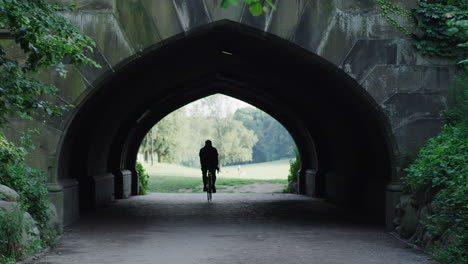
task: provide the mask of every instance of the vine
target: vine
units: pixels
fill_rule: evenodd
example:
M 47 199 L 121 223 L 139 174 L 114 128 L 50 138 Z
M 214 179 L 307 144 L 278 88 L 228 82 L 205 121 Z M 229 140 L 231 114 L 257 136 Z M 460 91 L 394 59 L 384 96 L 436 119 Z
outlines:
M 466 64 L 468 55 L 468 1 L 444 0 L 419 0 L 416 8 L 410 10 L 397 6 L 389 0 L 377 0 L 383 16 L 390 24 L 394 25 L 405 34 L 413 37 L 415 47 L 422 54 L 428 56 L 438 56 L 459 61 L 459 64 Z M 416 30 L 412 31 L 398 22 L 397 17 L 404 17 L 411 20 L 416 25 Z

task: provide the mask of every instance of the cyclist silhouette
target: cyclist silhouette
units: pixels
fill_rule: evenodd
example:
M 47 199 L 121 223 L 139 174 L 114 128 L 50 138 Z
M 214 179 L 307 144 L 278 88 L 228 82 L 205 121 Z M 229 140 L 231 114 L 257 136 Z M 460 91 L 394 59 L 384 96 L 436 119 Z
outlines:
M 202 149 L 201 147 L 199 154 L 201 166 L 202 174 L 202 178 L 204 186 L 204 187 L 203 191 L 207 191 L 207 187 L 208 179 L 207 174 L 208 170 L 210 171 L 213 177 L 213 193 L 216 193 L 215 183 L 216 181 L 216 171 L 219 171 L 218 160 L 218 153 L 216 148 L 212 147 L 212 143 L 209 139 L 205 141 L 205 145 Z

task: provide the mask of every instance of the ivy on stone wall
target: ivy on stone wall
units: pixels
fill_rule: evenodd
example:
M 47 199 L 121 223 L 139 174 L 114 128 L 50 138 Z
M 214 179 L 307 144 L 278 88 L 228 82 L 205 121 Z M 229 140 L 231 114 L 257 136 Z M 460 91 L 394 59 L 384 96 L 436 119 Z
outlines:
M 467 63 L 468 51 L 468 1 L 452 0 L 419 0 L 416 8 L 410 10 L 397 6 L 389 0 L 377 0 L 382 14 L 388 22 L 394 25 L 406 35 L 412 35 L 416 49 L 424 55 L 431 56 L 438 56 L 457 60 L 461 64 Z M 398 17 L 404 17 L 414 21 L 416 28 L 412 30 L 398 22 Z

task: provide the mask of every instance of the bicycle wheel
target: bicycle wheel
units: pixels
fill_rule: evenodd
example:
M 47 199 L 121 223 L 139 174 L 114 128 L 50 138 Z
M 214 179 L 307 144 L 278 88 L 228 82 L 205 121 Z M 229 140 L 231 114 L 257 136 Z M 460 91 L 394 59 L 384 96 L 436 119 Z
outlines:
M 208 171 L 208 179 L 207 194 L 207 198 L 208 202 L 211 202 L 212 198 L 212 175 L 210 171 Z

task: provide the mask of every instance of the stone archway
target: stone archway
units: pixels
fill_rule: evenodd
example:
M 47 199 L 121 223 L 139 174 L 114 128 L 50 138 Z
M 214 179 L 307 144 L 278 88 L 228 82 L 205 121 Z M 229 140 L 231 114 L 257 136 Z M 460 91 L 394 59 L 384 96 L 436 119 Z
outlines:
M 79 201 L 82 209 L 92 208 L 113 199 L 116 194 L 120 198 L 136 193 L 137 179 L 134 169 L 138 147 L 147 130 L 165 115 L 185 104 L 215 93 L 221 93 L 235 97 L 257 106 L 279 120 L 290 132 L 299 147 L 304 172 L 308 169 L 318 169 L 319 174 L 305 173 L 301 175 L 302 193 L 312 195 L 324 195 L 332 201 L 364 210 L 383 221 L 385 206 L 385 186 L 390 182 L 394 167 L 392 158 L 393 148 L 388 129 L 388 122 L 374 101 L 356 81 L 323 59 L 303 49 L 273 35 L 259 35 L 256 30 L 226 20 L 199 28 L 195 33 L 182 37 L 177 36 L 162 47 L 151 49 L 122 67 L 102 81 L 101 86 L 83 102 L 67 130 L 61 150 L 59 179 L 78 179 Z
M 79 190 L 77 178 L 90 176 L 105 182 L 128 173 L 136 144 L 144 129 L 131 129 L 134 122 L 147 113 L 147 126 L 170 108 L 216 92 L 224 93 L 250 102 L 276 117 L 303 146 L 301 155 L 306 160 L 318 160 L 307 165 L 305 169 L 318 165 L 319 173 L 314 181 L 309 173 L 301 179 L 306 193 L 312 194 L 311 189 L 328 193 L 335 201 L 344 201 L 348 197 L 357 198 L 357 204 L 366 198 L 350 195 L 345 192 L 358 193 L 363 189 L 372 190 L 364 195 L 378 195 L 377 206 L 366 205 L 369 211 L 386 209 L 387 225 L 391 227 L 393 209 L 401 190 L 400 179 L 405 158 L 404 152 L 414 152 L 429 138 L 437 134 L 441 124 L 440 111 L 445 108 L 445 92 L 449 84 L 449 69 L 445 66 L 436 66 L 418 55 L 411 45 L 410 40 L 382 18 L 375 1 L 348 0 L 277 1 L 278 10 L 261 17 L 252 17 L 243 4 L 226 10 L 219 7 L 217 1 L 167 0 L 91 0 L 78 2 L 77 12 L 64 14 L 85 33 L 96 40 L 97 48 L 90 56 L 102 65 L 101 69 L 67 66 L 69 72 L 66 80 L 45 72 L 41 77 L 59 88 L 57 102 L 78 106 L 61 119 L 47 122 L 12 120 L 10 128 L 4 131 L 10 138 L 18 137 L 18 131 L 25 127 L 37 127 L 44 135 L 33 140 L 38 149 L 29 156 L 30 165 L 45 170 L 49 180 L 49 194 L 65 224 L 78 217 Z M 161 87 L 139 100 L 124 92 L 133 89 L 137 92 L 151 84 Z M 156 73 L 169 73 L 158 79 L 138 78 L 130 82 L 126 77 L 149 75 Z M 220 55 L 219 49 L 227 49 L 241 55 L 238 60 Z M 344 171 L 350 171 L 360 180 L 347 182 Z M 169 54 L 185 55 L 188 61 L 170 59 Z M 156 98 L 160 108 L 156 107 L 149 112 L 152 104 L 146 101 Z M 315 144 L 316 156 L 310 154 L 311 142 Z M 295 63 L 296 67 L 286 68 L 282 62 Z M 168 74 L 185 70 L 185 75 Z M 412 5 L 416 1 L 404 1 L 404 5 Z M 86 146 L 95 146 L 92 151 L 85 151 Z M 74 163 L 85 158 L 87 164 Z M 91 139 L 80 143 L 79 137 Z M 165 61 L 164 67 L 154 61 Z

